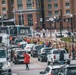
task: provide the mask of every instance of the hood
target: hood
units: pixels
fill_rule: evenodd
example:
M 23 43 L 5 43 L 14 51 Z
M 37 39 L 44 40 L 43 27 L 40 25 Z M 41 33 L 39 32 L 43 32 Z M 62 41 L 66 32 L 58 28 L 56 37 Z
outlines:
M 0 62 L 5 62 L 6 60 L 6 58 L 0 58 Z

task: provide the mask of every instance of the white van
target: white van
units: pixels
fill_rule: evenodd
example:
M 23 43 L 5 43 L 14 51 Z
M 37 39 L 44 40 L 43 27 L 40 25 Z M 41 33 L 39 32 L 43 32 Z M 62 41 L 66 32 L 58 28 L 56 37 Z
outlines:
M 9 35 L 5 33 L 0 33 L 0 44 L 2 44 L 6 46 L 10 46 L 10 44 Z

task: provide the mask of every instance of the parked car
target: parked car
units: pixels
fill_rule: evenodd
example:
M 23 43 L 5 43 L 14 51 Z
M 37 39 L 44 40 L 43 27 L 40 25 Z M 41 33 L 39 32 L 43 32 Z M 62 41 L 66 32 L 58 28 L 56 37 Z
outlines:
M 49 65 L 51 66 L 47 66 L 44 71 L 40 71 L 40 74 L 45 75 L 58 75 L 60 68 L 64 66 L 62 65 Z
M 51 50 L 52 48 L 47 47 L 45 48 L 41 48 L 38 52 L 38 61 L 42 61 L 40 62 L 44 61 L 47 61 L 47 56 Z
M 13 63 L 16 64 L 22 62 L 23 64 L 24 60 L 24 56 L 23 55 L 25 51 L 24 49 L 19 48 L 15 50 L 14 50 Z
M 76 64 L 69 64 L 71 65 L 66 65 L 60 68 L 58 75 L 76 75 Z
M 61 63 L 62 60 L 64 63 L 70 64 L 70 54 L 68 53 L 67 52 L 65 49 L 60 49 L 62 48 L 58 49 L 52 49 L 48 55 L 47 56 L 47 64 L 49 65 L 51 63 L 55 64 L 56 63 Z
M 37 57 L 38 55 L 38 51 L 42 48 L 44 48 L 44 45 L 34 45 L 31 50 L 31 56 L 33 57 Z
M 35 44 L 26 44 L 26 47 L 24 49 L 26 52 L 31 53 L 31 50 L 34 45 Z
M 24 49 L 26 46 L 27 42 L 23 41 L 24 42 L 20 42 L 17 44 L 20 48 Z

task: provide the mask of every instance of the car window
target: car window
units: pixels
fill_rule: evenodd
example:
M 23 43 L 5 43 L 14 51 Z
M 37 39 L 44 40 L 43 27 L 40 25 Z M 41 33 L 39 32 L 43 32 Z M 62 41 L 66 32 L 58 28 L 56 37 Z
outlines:
M 59 54 L 61 52 L 57 50 L 58 51 L 53 51 L 53 54 Z
M 58 75 L 60 69 L 58 68 L 54 69 L 51 70 L 53 71 L 51 71 L 53 75 Z
M 76 75 L 76 68 L 70 68 L 68 69 L 67 70 L 67 75 Z
M 50 68 L 48 66 L 44 71 L 44 73 L 48 73 L 50 70 Z

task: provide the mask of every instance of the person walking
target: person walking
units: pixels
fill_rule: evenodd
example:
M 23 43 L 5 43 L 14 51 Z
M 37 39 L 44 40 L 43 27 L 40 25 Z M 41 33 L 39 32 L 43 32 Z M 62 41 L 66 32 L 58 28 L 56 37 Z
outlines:
M 29 66 L 28 65 L 30 62 L 30 58 L 29 54 L 25 52 L 24 55 L 24 62 L 26 65 L 26 70 L 29 70 Z

